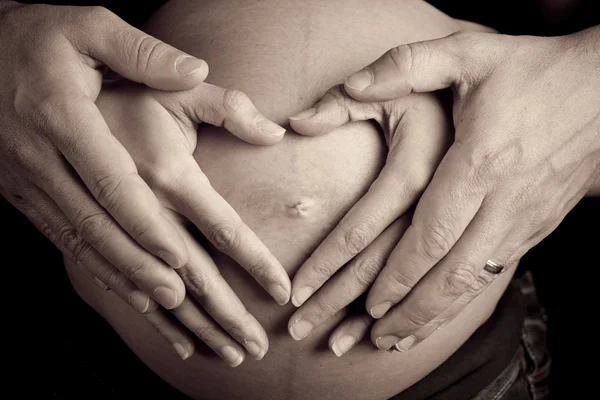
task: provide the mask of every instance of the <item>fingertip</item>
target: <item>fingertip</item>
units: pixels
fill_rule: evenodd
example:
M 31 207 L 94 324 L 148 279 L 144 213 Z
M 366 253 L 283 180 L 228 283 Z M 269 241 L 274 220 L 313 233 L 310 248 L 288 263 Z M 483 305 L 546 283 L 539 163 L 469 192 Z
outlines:
M 273 283 L 268 286 L 268 291 L 277 303 L 282 306 L 286 305 L 290 299 L 290 290 L 285 288 L 285 287 L 278 283 Z
M 161 286 L 157 287 L 153 292 L 153 296 L 164 308 L 169 310 L 180 306 L 183 301 L 185 297 L 185 288 L 182 282 L 177 289 Z
M 198 84 L 199 83 L 204 81 L 208 75 L 209 71 L 208 64 L 204 60 L 194 57 L 187 55 L 180 57 L 175 61 L 175 68 L 180 75 L 183 76 L 188 77 L 192 76 L 195 80 L 199 80 Z

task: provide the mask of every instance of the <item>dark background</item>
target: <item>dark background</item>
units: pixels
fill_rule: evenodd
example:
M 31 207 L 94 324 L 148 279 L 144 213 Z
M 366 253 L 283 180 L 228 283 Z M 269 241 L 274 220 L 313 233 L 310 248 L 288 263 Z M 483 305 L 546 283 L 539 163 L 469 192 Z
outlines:
M 596 324 L 599 288 L 597 271 L 600 266 L 600 199 L 583 199 L 565 219 L 558 229 L 524 257 L 520 267 L 532 270 L 537 281 L 540 298 L 549 314 L 549 344 L 553 359 L 551 382 L 552 400 L 593 398 L 597 384 L 593 373 L 598 371 Z M 70 289 L 65 282 L 59 254 L 31 225 L 2 199 L 0 203 L 0 217 L 2 237 L 3 270 L 8 272 L 2 283 L 6 291 L 4 331 L 12 340 L 5 340 L 5 364 L 18 374 L 9 374 L 6 388 L 14 387 L 22 393 L 35 388 L 45 380 L 68 374 L 75 388 L 86 365 L 66 366 L 61 363 L 61 354 L 52 350 L 69 335 L 85 335 L 84 321 L 72 321 L 69 315 L 57 311 Z M 544 8 L 543 0 L 521 1 L 506 1 L 438 0 L 430 2 L 454 17 L 475 21 L 491 26 L 504 33 L 517 34 L 550 35 L 566 34 L 600 23 L 600 13 L 595 9 L 596 1 L 571 1 L 577 8 L 556 8 L 553 13 Z M 50 3 L 65 4 L 101 4 L 111 9 L 133 24 L 141 24 L 163 1 L 126 2 L 122 1 L 81 1 L 63 2 L 58 1 Z M 40 362 L 45 365 L 45 377 L 26 375 L 27 364 Z M 101 346 L 91 341 L 96 335 L 90 334 L 90 351 Z M 127 371 L 120 371 L 116 362 L 115 373 L 127 376 Z M 62 326 L 80 327 L 66 332 Z M 554 4 L 565 3 L 557 1 L 545 1 Z M 24 398 L 19 395 L 5 398 Z

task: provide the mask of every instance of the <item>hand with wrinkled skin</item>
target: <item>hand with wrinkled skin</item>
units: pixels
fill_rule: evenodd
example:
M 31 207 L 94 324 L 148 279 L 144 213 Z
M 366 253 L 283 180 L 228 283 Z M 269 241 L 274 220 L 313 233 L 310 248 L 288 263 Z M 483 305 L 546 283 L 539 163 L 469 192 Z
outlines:
M 412 221 L 369 290 L 365 308 L 377 321 L 371 331 L 371 341 L 381 349 L 397 348 L 406 351 L 426 338 L 432 331 L 428 326 L 437 321 L 438 327 L 447 323 L 455 313 L 447 311 L 473 298 L 468 294 L 487 286 L 491 278 L 483 269 L 488 259 L 512 269 L 527 251 L 552 232 L 574 205 L 599 182 L 600 162 L 600 26 L 573 35 L 553 38 L 517 37 L 485 33 L 462 32 L 441 39 L 398 46 L 345 81 L 344 90 L 354 100 L 368 105 L 401 98 L 411 93 L 433 91 L 451 87 L 454 93 L 453 117 L 455 129 L 455 139 L 418 203 Z M 370 244 L 386 226 L 382 213 L 390 219 L 398 213 L 393 210 L 374 206 L 361 214 L 363 224 L 341 236 L 354 239 L 340 245 L 356 254 Z M 311 257 L 293 280 L 293 295 L 298 296 L 303 285 L 313 283 L 306 275 L 307 269 L 318 270 L 330 265 L 335 256 Z M 372 201 L 375 206 L 387 200 L 386 189 Z M 399 185 L 390 180 L 387 190 L 393 193 Z M 318 112 L 304 122 L 320 118 Z
M 290 282 L 286 271 L 255 234 L 247 227 L 229 204 L 213 189 L 194 157 L 197 141 L 197 126 L 204 121 L 216 122 L 225 119 L 225 125 L 235 134 L 241 135 L 250 131 L 245 120 L 263 118 L 243 93 L 203 83 L 188 91 L 164 92 L 129 83 L 105 86 L 96 102 L 113 135 L 132 157 L 140 177 L 147 183 L 158 200 L 163 213 L 183 239 L 189 255 L 187 264 L 175 271 L 183 281 L 187 291 L 184 304 L 170 310 L 187 329 L 169 322 L 162 310 L 155 312 L 156 306 L 148 307 L 146 317 L 185 359 L 193 353 L 193 342 L 186 339 L 190 332 L 194 333 L 233 367 L 243 362 L 244 348 L 255 358 L 261 359 L 268 349 L 268 338 L 260 323 L 250 314 L 219 272 L 213 260 L 186 228 L 186 220 L 190 220 L 217 249 L 229 255 L 243 267 L 282 305 L 289 300 Z M 127 301 L 137 289 L 128 276 L 115 269 L 94 252 L 90 252 L 94 260 L 99 259 L 92 273 L 113 290 L 118 296 Z M 53 221 L 49 233 L 59 232 L 69 225 L 69 220 L 59 218 L 59 210 L 42 210 L 45 219 Z M 213 99 L 228 99 L 238 105 L 236 113 L 229 112 L 222 102 L 216 104 Z M 124 256 L 135 257 L 135 253 L 128 254 L 123 246 Z M 252 113 L 254 118 L 241 118 Z
M 148 294 L 168 310 L 181 304 L 185 295 L 184 282 L 172 268 L 183 268 L 191 259 L 179 227 L 172 223 L 146 181 L 140 174 L 131 154 L 112 134 L 95 103 L 101 89 L 102 71 L 108 68 L 129 79 L 160 90 L 187 90 L 201 85 L 208 72 L 206 63 L 157 40 L 130 26 L 106 9 L 94 7 L 66 7 L 39 5 L 25 5 L 10 1 L 1 1 L 0 9 L 0 193 L 22 212 L 66 254 L 111 286 L 116 271 L 129 277 L 136 284 L 115 289 L 139 312 L 151 311 L 157 306 Z M 262 117 L 243 94 L 206 85 L 201 102 L 193 111 L 195 120 L 224 126 L 244 140 L 256 144 L 274 144 L 282 138 L 284 129 Z M 249 268 L 248 260 L 260 253 L 267 258 L 267 250 L 241 246 L 256 241 L 251 232 L 234 230 L 243 226 L 218 226 L 213 223 L 232 217 L 232 209 L 223 206 L 209 218 L 204 213 L 210 204 L 200 202 L 210 196 L 208 188 L 204 198 L 190 199 L 190 189 L 177 188 L 174 193 L 193 222 L 204 223 L 203 231 L 212 231 L 224 250 Z M 273 260 L 264 270 L 276 271 L 280 266 Z M 286 302 L 285 290 L 275 294 L 278 301 Z M 287 278 L 279 278 L 285 289 Z M 58 228 L 52 232 L 47 231 L 49 226 Z M 216 194 L 209 201 L 216 201 Z

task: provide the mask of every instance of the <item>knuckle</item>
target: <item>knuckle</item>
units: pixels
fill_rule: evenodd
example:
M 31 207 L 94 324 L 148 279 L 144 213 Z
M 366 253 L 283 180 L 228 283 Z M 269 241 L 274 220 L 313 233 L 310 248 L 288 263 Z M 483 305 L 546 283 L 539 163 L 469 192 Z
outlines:
M 208 276 L 204 271 L 199 270 L 192 273 L 187 273 L 182 276 L 186 287 L 193 294 L 196 299 L 201 300 L 211 296 L 211 289 L 210 282 Z
M 113 19 L 116 15 L 112 12 L 106 8 L 101 6 L 89 6 L 87 7 L 77 7 L 74 16 L 72 23 L 74 24 L 82 30 L 88 30 L 91 28 L 97 27 L 99 23 L 103 22 L 110 19 Z
M 333 101 L 338 107 L 343 109 L 348 107 L 348 98 L 343 89 L 343 85 L 338 85 L 324 94 L 322 101 L 324 102 Z
M 478 181 L 486 183 L 490 182 L 492 183 L 505 178 L 518 166 L 522 164 L 525 151 L 521 142 L 517 140 L 514 140 L 500 148 L 496 148 L 492 143 L 488 145 L 481 143 L 473 154 L 476 166 L 475 171 L 475 177 Z
M 385 55 L 390 59 L 391 63 L 395 68 L 399 76 L 404 76 L 411 71 L 414 60 L 413 47 L 416 44 L 407 45 L 409 44 L 405 44 L 398 46 L 391 49 Z
M 238 319 L 232 319 L 225 321 L 221 323 L 222 328 L 232 336 L 234 337 L 241 338 L 248 337 L 245 333 L 250 325 L 249 321 L 245 318 L 240 318 Z
M 268 261 L 262 258 L 259 259 L 259 260 L 252 263 L 246 267 L 247 271 L 254 277 L 259 277 L 263 280 L 274 281 L 274 280 L 268 266 Z
M 134 281 L 138 281 L 138 282 L 143 280 L 143 276 L 147 271 L 151 269 L 151 265 L 152 261 L 148 258 L 144 257 L 141 257 L 136 264 L 128 267 L 125 271 L 126 276 L 130 279 Z
M 102 272 L 98 277 L 101 281 L 105 282 L 106 286 L 113 289 L 122 286 L 122 276 L 118 270 L 114 268 L 105 268 Z
M 318 279 L 324 281 L 328 279 L 337 271 L 337 266 L 330 261 L 326 260 L 321 260 L 313 264 L 311 269 Z
M 180 178 L 186 173 L 185 169 L 171 163 L 159 164 L 155 163 L 147 169 L 147 176 L 144 176 L 145 180 L 150 187 L 165 193 L 169 193 L 174 191 Z
M 376 279 L 380 272 L 383 265 L 382 260 L 377 258 L 366 258 L 364 259 L 358 260 L 352 269 L 352 275 L 355 282 L 361 287 L 367 287 L 371 285 Z
M 120 174 L 108 174 L 110 175 L 98 178 L 92 189 L 92 193 L 99 203 L 108 210 L 114 209 L 114 207 L 118 204 L 120 195 L 122 194 L 124 190 L 123 186 L 124 176 Z
M 25 167 L 29 170 L 36 167 L 32 166 L 40 160 L 40 158 L 33 146 L 29 146 L 23 141 L 17 138 L 13 140 L 9 140 L 5 145 L 4 153 L 8 160 L 17 165 L 21 167 Z
M 470 287 L 469 290 L 471 297 L 475 297 L 482 293 L 487 286 L 491 283 L 491 280 L 487 280 L 482 276 L 478 276 Z
M 89 250 L 89 246 L 76 229 L 70 226 L 67 226 L 60 230 L 58 237 L 58 246 L 61 251 L 77 262 L 81 262 L 82 259 Z
M 438 260 L 444 257 L 450 250 L 454 242 L 453 234 L 449 228 L 444 223 L 437 223 L 426 226 L 423 230 L 423 233 L 421 239 L 418 243 L 418 248 L 422 255 L 431 260 Z
M 351 227 L 345 230 L 342 236 L 342 239 L 340 247 L 345 254 L 349 256 L 354 256 L 362 251 L 370 244 L 373 228 L 366 223 L 362 223 Z
M 240 236 L 239 238 L 241 221 L 237 223 L 223 223 L 212 226 L 208 229 L 207 237 L 211 243 L 215 246 L 216 249 L 222 252 L 227 253 L 231 252 L 239 248 L 240 242 Z
M 342 308 L 340 304 L 336 301 L 332 299 L 328 299 L 321 297 L 316 304 L 318 308 L 319 312 L 318 314 L 322 316 L 328 316 L 336 314 Z
M 106 213 L 99 213 L 98 214 L 94 214 L 83 217 L 78 224 L 78 231 L 83 239 L 94 247 L 101 246 L 112 230 L 112 222 Z
M 222 103 L 225 110 L 227 112 L 235 113 L 251 102 L 248 96 L 244 93 L 238 90 L 234 89 L 226 89 L 223 93 Z
M 212 343 L 217 335 L 215 328 L 208 326 L 202 325 L 204 326 L 195 326 L 191 328 L 192 333 L 202 341 L 208 344 L 208 343 Z
M 414 311 L 407 312 L 406 317 L 407 320 L 412 324 L 417 327 L 422 327 L 428 324 L 432 319 L 428 314 L 417 310 L 412 310 Z
M 20 117 L 30 121 L 37 126 L 43 127 L 52 133 L 58 133 L 64 129 L 64 124 L 65 118 L 69 118 L 73 121 L 78 121 L 80 117 L 76 111 L 79 106 L 85 103 L 85 96 L 81 93 L 67 93 L 59 91 L 54 91 L 50 93 L 36 98 L 28 96 L 16 96 L 14 107 L 16 112 Z
M 469 289 L 476 281 L 478 276 L 476 273 L 476 269 L 472 263 L 458 263 L 451 268 L 445 275 L 443 280 L 441 292 L 446 296 L 452 298 L 459 297 Z
M 170 47 L 164 43 L 152 37 L 144 35 L 136 39 L 136 43 L 134 46 L 136 57 L 136 62 L 137 70 L 140 74 L 144 75 L 148 74 L 151 69 L 170 51 Z
M 397 295 L 398 295 L 399 299 L 404 298 L 412 289 L 418 280 L 418 278 L 412 274 L 396 268 L 391 271 L 389 280 L 387 283 Z

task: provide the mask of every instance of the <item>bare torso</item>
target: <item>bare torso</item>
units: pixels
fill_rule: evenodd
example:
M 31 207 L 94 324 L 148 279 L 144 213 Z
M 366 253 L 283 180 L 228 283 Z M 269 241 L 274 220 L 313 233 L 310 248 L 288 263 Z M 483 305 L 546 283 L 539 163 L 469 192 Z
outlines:
M 232 1 L 196 2 L 182 0 L 172 2 L 159 11 L 148 24 L 149 32 L 185 51 L 205 59 L 211 67 L 209 82 L 245 91 L 265 115 L 282 124 L 287 116 L 310 106 L 330 87 L 342 81 L 345 76 L 366 65 L 394 45 L 446 35 L 460 28 L 455 22 L 421 1 L 378 0 L 374 1 Z M 195 399 L 387 399 L 422 378 L 445 360 L 488 318 L 511 277 L 507 274 L 498 279 L 454 321 L 408 353 L 389 353 L 378 350 L 367 340 L 340 359 L 327 349 L 327 336 L 340 320 L 335 318 L 320 327 L 304 340 L 296 343 L 287 332 L 287 323 L 294 306 L 281 307 L 274 303 L 247 274 L 228 259 L 215 255 L 215 259 L 226 279 L 269 335 L 270 350 L 261 362 L 248 358 L 239 368 L 231 369 L 218 359 L 202 352 L 182 362 L 145 321 L 112 293 L 100 291 L 73 266 L 67 266 L 73 285 L 83 299 L 104 317 L 137 355 L 166 381 Z M 291 276 L 352 204 L 364 193 L 381 168 L 385 155 L 385 145 L 377 129 L 368 123 L 352 124 L 325 137 L 303 138 L 291 132 L 278 145 L 271 147 L 251 146 L 217 129 L 202 126 L 195 156 L 212 183 L 278 258 Z

